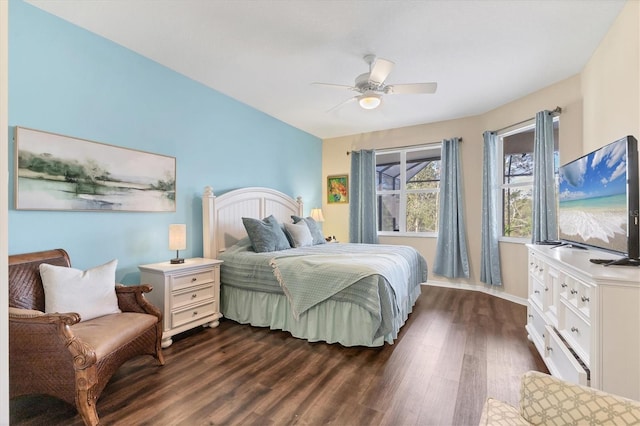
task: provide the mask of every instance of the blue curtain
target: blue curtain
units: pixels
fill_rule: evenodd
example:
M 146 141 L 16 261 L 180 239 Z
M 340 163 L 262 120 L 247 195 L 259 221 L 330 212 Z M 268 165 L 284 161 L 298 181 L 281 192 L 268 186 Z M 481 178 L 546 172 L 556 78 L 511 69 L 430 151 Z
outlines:
M 556 187 L 554 175 L 554 148 L 553 117 L 551 112 L 546 110 L 537 113 L 535 123 L 534 148 L 533 158 L 534 164 L 533 204 L 532 243 L 557 239 L 556 192 Z
M 375 151 L 370 150 L 351 151 L 350 203 L 349 232 L 350 242 L 376 244 L 378 243 L 376 218 L 376 185 L 375 178 L 376 174 L 375 155 Z
M 482 195 L 482 217 L 481 240 L 481 281 L 491 285 L 501 285 L 501 271 L 498 239 L 501 233 L 500 229 L 499 202 L 495 184 L 496 183 L 498 162 L 497 161 L 498 155 L 497 137 L 495 132 L 486 131 L 483 135 L 484 141 Z
M 440 197 L 438 235 L 433 273 L 451 278 L 469 277 L 469 267 L 463 207 L 463 191 L 459 163 L 459 147 L 460 141 L 457 137 L 452 139 L 443 141 L 441 163 Z

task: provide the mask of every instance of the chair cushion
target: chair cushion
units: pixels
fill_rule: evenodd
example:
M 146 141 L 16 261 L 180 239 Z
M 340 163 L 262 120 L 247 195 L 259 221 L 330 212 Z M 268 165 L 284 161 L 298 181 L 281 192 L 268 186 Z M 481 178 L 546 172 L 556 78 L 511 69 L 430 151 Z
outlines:
M 52 265 L 44 263 L 40 264 L 39 268 L 45 295 L 45 313 L 63 313 L 74 312 L 79 314 L 82 322 L 101 316 L 121 312 L 118 306 L 118 302 L 115 290 L 115 273 L 117 265 L 117 260 L 113 260 L 105 264 L 84 271 L 72 268 Z
M 520 415 L 518 409 L 506 403 L 493 398 L 488 398 L 484 405 L 479 425 L 496 426 L 516 426 L 521 425 L 526 426 L 530 426 L 530 423 L 523 419 Z
M 604 424 L 621 425 L 640 425 L 640 402 L 629 399 L 592 388 L 566 382 L 547 374 L 531 371 L 524 374 L 521 386 L 520 413 L 523 418 L 534 425 Z
M 71 327 L 73 334 L 93 348 L 96 354 L 98 361 L 123 345 L 133 340 L 143 332 L 156 324 L 159 319 L 155 316 L 148 314 L 128 312 L 108 315 L 77 323 Z

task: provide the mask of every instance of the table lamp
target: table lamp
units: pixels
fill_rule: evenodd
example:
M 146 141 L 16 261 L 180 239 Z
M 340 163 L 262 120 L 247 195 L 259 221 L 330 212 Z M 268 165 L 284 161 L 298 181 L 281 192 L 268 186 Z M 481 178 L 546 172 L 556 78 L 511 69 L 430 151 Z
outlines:
M 179 258 L 179 250 L 183 250 L 186 249 L 186 224 L 169 224 L 169 250 L 176 250 L 176 257 L 170 260 L 170 264 L 180 264 L 184 263 L 184 258 Z

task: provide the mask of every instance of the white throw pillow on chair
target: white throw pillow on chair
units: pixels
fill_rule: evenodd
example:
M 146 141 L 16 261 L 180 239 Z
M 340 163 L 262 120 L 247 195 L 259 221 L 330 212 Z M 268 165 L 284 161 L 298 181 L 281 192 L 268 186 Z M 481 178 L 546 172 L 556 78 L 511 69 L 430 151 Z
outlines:
M 45 313 L 65 313 L 74 312 L 80 315 L 81 321 L 85 321 L 102 316 L 121 312 L 118 306 L 118 301 L 115 291 L 115 273 L 117 265 L 117 260 L 113 260 L 105 264 L 84 271 L 68 267 L 57 266 L 44 263 L 39 265 L 45 296 Z

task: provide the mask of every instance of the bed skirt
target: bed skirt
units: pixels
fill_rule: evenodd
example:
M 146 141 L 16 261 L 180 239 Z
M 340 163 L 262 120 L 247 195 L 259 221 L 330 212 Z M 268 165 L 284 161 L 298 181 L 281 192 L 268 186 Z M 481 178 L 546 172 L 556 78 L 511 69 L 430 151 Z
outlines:
M 327 300 L 307 310 L 296 320 L 293 316 L 289 302 L 284 294 L 256 292 L 223 285 L 221 289 L 221 310 L 224 317 L 243 324 L 249 324 L 254 326 L 286 331 L 295 337 L 307 340 L 311 342 L 324 341 L 328 343 L 338 343 L 344 346 L 364 346 L 373 347 L 382 346 L 385 342 L 393 344 L 420 294 L 420 284 L 410 291 L 407 300 L 399 303 L 401 313 L 393 320 L 392 331 L 383 336 L 374 338 L 380 323 L 370 312 L 358 305 L 342 301 Z

